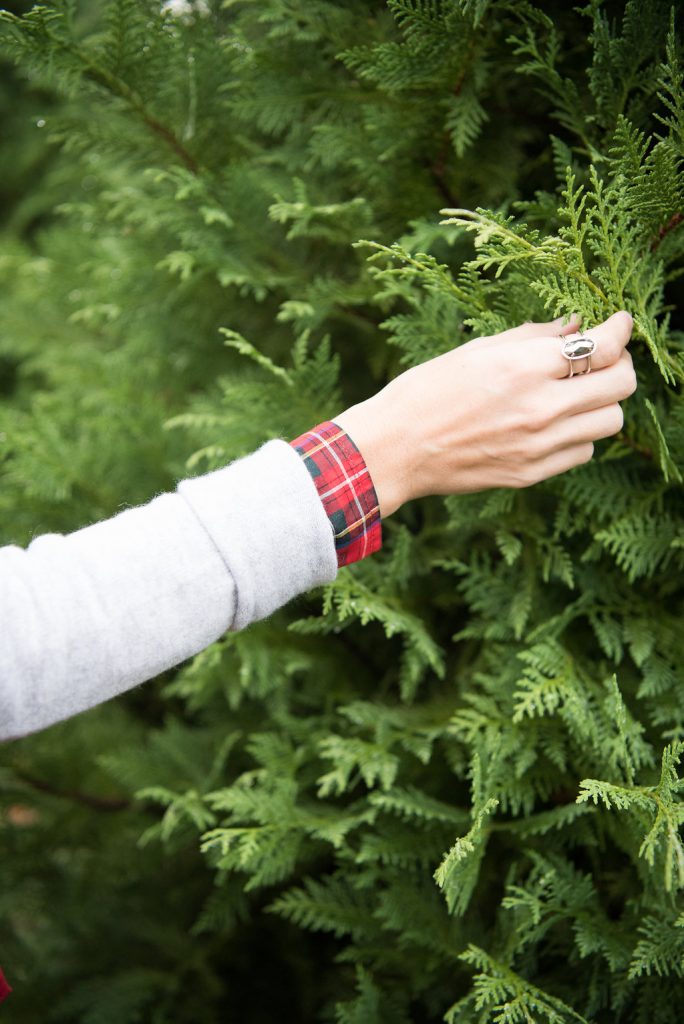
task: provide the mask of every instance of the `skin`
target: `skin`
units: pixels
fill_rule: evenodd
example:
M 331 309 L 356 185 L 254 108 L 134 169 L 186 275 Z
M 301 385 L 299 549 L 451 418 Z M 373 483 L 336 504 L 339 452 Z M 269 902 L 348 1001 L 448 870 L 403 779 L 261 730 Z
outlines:
M 622 310 L 586 332 L 597 344 L 589 373 L 568 377 L 569 362 L 561 355 L 559 336 L 578 337 L 579 318 L 573 317 L 569 322 L 527 323 L 490 337 L 480 337 L 402 373 L 370 398 L 341 412 L 333 421 L 346 430 L 363 455 L 378 495 L 381 517 L 386 518 L 411 499 L 432 494 L 458 494 L 500 487 L 524 488 L 591 460 L 595 441 L 619 433 L 624 422 L 620 403 L 634 393 L 638 384 L 627 347 L 633 326 L 631 315 Z M 577 363 L 577 370 L 585 369 L 586 361 Z

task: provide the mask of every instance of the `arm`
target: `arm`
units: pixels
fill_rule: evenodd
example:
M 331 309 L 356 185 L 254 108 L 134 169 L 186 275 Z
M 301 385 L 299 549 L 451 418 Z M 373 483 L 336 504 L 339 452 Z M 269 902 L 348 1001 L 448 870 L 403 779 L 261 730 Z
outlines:
M 333 532 L 310 474 L 292 445 L 275 438 L 250 455 L 206 476 L 181 482 L 176 491 L 66 536 L 49 534 L 36 538 L 25 551 L 15 546 L 0 548 L 0 739 L 32 732 L 108 699 L 194 655 L 229 630 L 238 630 L 265 616 L 301 592 L 333 579 L 337 571 Z
M 589 460 L 594 440 L 619 432 L 623 421 L 619 404 L 637 385 L 626 346 L 631 332 L 631 317 L 618 313 L 590 333 L 599 344 L 593 373 L 569 380 L 557 338 L 577 325 L 528 324 L 489 338 L 481 338 L 402 373 L 377 394 L 292 441 L 272 440 L 250 455 L 203 477 L 181 482 L 176 491 L 70 535 L 39 536 L 25 551 L 13 546 L 0 549 L 0 739 L 33 731 L 99 703 L 187 659 L 230 630 L 238 630 L 269 614 L 296 595 L 335 578 L 338 566 L 368 555 L 380 546 L 380 521 L 409 500 L 427 494 L 449 494 L 503 486 L 524 487 Z

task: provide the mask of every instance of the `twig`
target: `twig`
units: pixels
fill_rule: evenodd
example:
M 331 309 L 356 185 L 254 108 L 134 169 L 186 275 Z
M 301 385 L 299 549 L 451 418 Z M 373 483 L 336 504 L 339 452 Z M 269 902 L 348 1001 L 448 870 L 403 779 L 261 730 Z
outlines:
M 668 222 L 659 229 L 657 237 L 651 242 L 650 250 L 653 251 L 660 245 L 665 236 L 680 224 L 684 218 L 684 214 L 677 212 L 672 216 Z
M 131 806 L 131 801 L 123 798 L 109 797 L 104 797 L 86 793 L 78 790 L 71 790 L 63 791 L 46 780 L 38 778 L 23 770 L 15 769 L 16 776 L 23 782 L 35 790 L 63 799 L 81 804 L 95 810 L 109 812 L 116 812 L 127 809 Z

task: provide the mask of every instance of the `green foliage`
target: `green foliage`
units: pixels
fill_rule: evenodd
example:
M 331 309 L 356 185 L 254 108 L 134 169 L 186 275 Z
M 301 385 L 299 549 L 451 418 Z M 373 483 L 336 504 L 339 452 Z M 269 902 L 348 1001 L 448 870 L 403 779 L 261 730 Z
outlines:
M 679 1024 L 684 966 L 684 815 L 679 767 L 684 745 L 684 505 L 683 329 L 679 309 L 684 249 L 684 90 L 680 3 L 646 0 L 572 5 L 480 0 L 309 0 L 51 3 L 0 11 L 0 47 L 17 65 L 1 68 L 0 110 L 11 137 L 1 160 L 0 503 L 3 543 L 26 543 L 38 532 L 73 530 L 240 456 L 272 437 L 289 438 L 379 389 L 395 375 L 470 339 L 528 321 L 579 312 L 588 327 L 623 307 L 635 316 L 632 351 L 640 388 L 625 405 L 625 426 L 586 466 L 529 490 L 423 498 L 383 523 L 383 550 L 241 633 L 229 633 L 188 663 L 113 703 L 4 748 L 0 768 L 1 964 L 13 985 L 11 1020 L 88 1024 L 278 1019 L 345 1024 L 573 1024 Z
M 526 981 L 505 965 L 497 961 L 482 950 L 471 944 L 461 958 L 473 966 L 480 969 L 480 973 L 474 977 L 474 994 L 450 1009 L 445 1018 L 448 1024 L 461 1020 L 491 1021 L 495 1024 L 525 1024 L 530 1021 L 542 1021 L 546 1024 L 568 1024 L 573 1021 L 587 1024 L 585 1019 L 560 1000 L 547 995 Z M 476 1011 L 484 1011 L 481 1015 L 467 1016 L 470 1006 Z

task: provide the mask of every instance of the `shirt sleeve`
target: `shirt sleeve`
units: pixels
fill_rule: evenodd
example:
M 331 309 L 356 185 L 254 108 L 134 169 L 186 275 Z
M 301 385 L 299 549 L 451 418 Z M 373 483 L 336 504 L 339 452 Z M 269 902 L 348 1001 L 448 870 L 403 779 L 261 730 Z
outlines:
M 242 629 L 251 622 L 265 617 L 295 596 L 334 579 L 338 569 L 335 539 L 313 478 L 292 444 L 275 438 L 252 453 L 216 471 L 180 483 L 175 491 L 68 535 L 43 534 L 23 549 L 13 545 L 0 548 L 0 739 L 26 734 L 90 708 L 188 659 L 228 631 Z
M 333 421 L 325 421 L 302 434 L 290 442 L 302 459 L 314 482 L 333 531 L 338 566 L 344 566 L 368 556 L 382 547 L 382 530 L 379 503 L 371 476 L 361 453 L 349 435 Z

